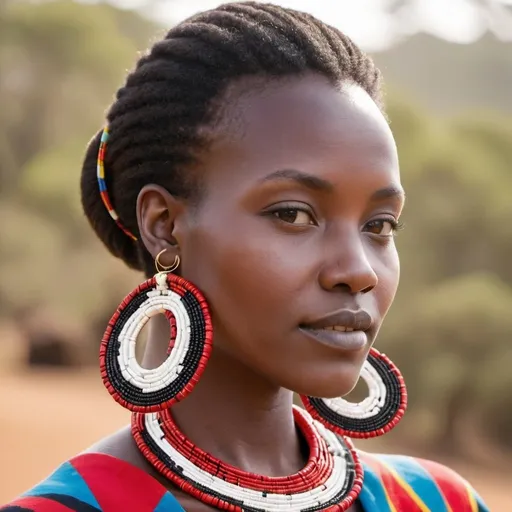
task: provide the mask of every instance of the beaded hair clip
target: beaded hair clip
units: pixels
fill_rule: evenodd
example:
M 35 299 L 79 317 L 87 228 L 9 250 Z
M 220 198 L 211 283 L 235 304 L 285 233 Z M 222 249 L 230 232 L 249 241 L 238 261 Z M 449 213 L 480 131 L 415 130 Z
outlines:
M 107 142 L 109 137 L 109 132 L 108 128 L 104 128 L 101 138 L 97 162 L 97 179 L 101 198 L 109 214 L 123 232 L 133 240 L 136 241 L 137 239 L 133 233 L 122 224 L 117 213 L 113 207 L 108 194 L 105 177 L 105 171 L 104 160 Z

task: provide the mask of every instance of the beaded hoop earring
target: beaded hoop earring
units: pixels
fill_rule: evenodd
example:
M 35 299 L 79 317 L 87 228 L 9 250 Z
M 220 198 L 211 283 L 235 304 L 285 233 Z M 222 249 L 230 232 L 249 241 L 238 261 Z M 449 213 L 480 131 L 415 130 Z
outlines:
M 100 349 L 100 365 L 103 382 L 109 392 L 118 403 L 133 412 L 152 413 L 164 410 L 187 396 L 192 390 L 199 379 L 211 354 L 213 333 L 209 310 L 205 299 L 196 287 L 184 279 L 171 273 L 179 266 L 179 257 L 176 257 L 174 264 L 165 268 L 158 260 L 163 251 L 156 258 L 155 263 L 158 273 L 152 278 L 141 284 L 124 299 L 111 319 L 105 332 Z M 145 369 L 136 361 L 135 348 L 137 339 L 142 329 L 149 319 L 158 314 L 164 314 L 170 323 L 171 329 L 168 357 L 160 366 L 154 369 Z
M 353 438 L 367 438 L 376 437 L 384 434 L 396 426 L 403 416 L 407 406 L 407 393 L 403 377 L 397 367 L 392 363 L 388 357 L 372 348 L 364 365 L 361 374 L 369 389 L 369 396 L 359 403 L 352 403 L 342 398 L 324 399 L 301 395 L 302 402 L 311 415 L 330 429 L 342 435 Z

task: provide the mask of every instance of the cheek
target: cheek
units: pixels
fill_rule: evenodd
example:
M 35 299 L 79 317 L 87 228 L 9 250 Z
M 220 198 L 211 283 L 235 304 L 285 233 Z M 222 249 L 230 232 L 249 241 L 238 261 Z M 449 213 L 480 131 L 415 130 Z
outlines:
M 253 219 L 239 227 L 233 222 L 228 229 L 211 225 L 197 228 L 188 238 L 186 246 L 182 247 L 183 257 L 183 277 L 193 282 L 205 295 L 211 308 L 217 334 L 222 333 L 226 336 L 234 337 L 246 343 L 251 339 L 273 338 L 272 330 L 276 330 L 276 325 L 286 325 L 287 312 L 292 310 L 290 302 L 296 294 L 300 276 L 296 275 L 300 267 L 298 262 L 288 256 L 290 252 L 283 246 L 279 238 L 272 239 L 264 225 L 266 221 L 261 219 Z
M 382 318 L 385 316 L 391 306 L 397 291 L 400 277 L 400 265 L 398 253 L 394 244 L 388 247 L 384 255 L 380 257 L 375 267 L 378 277 L 378 285 L 376 290 L 376 294 L 378 298 L 379 308 Z

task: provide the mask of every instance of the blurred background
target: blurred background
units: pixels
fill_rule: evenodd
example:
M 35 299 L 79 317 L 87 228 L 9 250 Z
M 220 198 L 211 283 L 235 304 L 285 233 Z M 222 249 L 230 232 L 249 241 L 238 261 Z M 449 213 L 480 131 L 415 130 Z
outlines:
M 402 286 L 377 344 L 401 367 L 408 385 L 411 406 L 401 425 L 383 440 L 360 445 L 363 449 L 395 451 L 442 460 L 468 478 L 496 512 L 512 510 L 512 266 L 512 0 L 284 0 L 276 3 L 307 11 L 342 29 L 373 56 L 386 77 L 389 118 L 398 143 L 408 203 L 403 218 L 407 228 L 397 236 L 402 262 Z M 0 0 L 0 451 L 1 455 L 0 504 L 41 479 L 58 464 L 127 421 L 129 416 L 101 388 L 96 355 L 105 325 L 120 301 L 142 278 L 111 257 L 95 239 L 81 212 L 78 185 L 82 154 L 89 138 L 103 125 L 104 112 L 138 55 L 175 23 L 196 11 L 216 6 L 218 2 L 185 0 L 92 2 Z

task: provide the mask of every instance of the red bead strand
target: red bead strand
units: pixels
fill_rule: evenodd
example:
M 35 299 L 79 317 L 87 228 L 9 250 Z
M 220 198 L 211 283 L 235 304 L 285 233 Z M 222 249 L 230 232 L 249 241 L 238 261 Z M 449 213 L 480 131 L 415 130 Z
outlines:
M 294 407 L 294 415 L 297 426 L 307 442 L 309 449 L 309 456 L 305 467 L 296 474 L 284 477 L 270 477 L 247 472 L 223 462 L 195 446 L 178 428 L 169 410 L 158 413 L 158 419 L 166 440 L 172 447 L 198 468 L 229 483 L 251 490 L 275 494 L 291 495 L 306 492 L 322 486 L 331 475 L 334 467 L 334 459 L 325 440 L 321 437 L 308 413 Z M 146 443 L 142 434 L 145 429 L 145 414 L 133 413 L 132 430 L 133 436 L 140 450 L 153 467 L 176 486 L 197 499 L 218 509 L 242 512 L 242 508 L 209 494 L 195 487 L 178 473 L 165 465 Z M 332 512 L 345 511 L 356 501 L 361 491 L 363 482 L 363 467 L 349 438 L 344 440 L 352 458 L 355 474 L 353 484 L 339 503 L 324 509 Z

